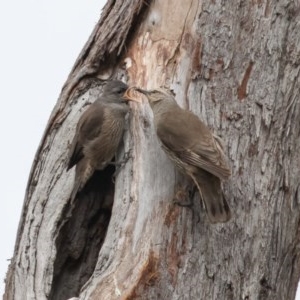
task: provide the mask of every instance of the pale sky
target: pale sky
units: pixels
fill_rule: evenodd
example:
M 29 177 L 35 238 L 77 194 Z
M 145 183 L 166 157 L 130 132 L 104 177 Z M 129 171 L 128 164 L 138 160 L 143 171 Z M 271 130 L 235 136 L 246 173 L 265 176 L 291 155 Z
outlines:
M 4 290 L 4 279 L 8 264 L 7 260 L 12 257 L 14 244 L 28 177 L 33 159 L 51 112 L 56 102 L 61 89 L 75 61 L 99 18 L 101 10 L 106 2 L 105 0 L 46 0 L 11 0 L 0 2 L 0 32 L 1 40 L 0 55 L 1 109 L 0 127 L 1 145 L 0 151 L 1 163 L 1 187 L 0 234 L 1 239 L 0 256 L 0 298 Z M 300 300 L 300 295 L 295 299 Z

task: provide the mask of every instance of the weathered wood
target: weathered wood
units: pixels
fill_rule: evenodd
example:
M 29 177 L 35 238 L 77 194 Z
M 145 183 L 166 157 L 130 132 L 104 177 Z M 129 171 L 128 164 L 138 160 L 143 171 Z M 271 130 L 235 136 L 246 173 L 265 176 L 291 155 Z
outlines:
M 7 279 L 5 299 L 21 299 L 24 294 L 29 299 L 58 299 L 80 295 L 81 299 L 294 299 L 300 272 L 299 248 L 300 194 L 299 188 L 300 168 L 300 127 L 299 123 L 300 111 L 300 8 L 292 1 L 209 1 L 187 0 L 179 1 L 159 0 L 149 3 L 137 1 L 109 1 L 98 24 L 73 69 L 50 120 L 31 172 L 13 259 Z M 69 254 L 86 253 L 91 260 L 84 267 L 92 275 L 83 287 L 86 277 L 78 270 L 76 275 L 66 272 L 70 267 L 62 255 L 67 246 L 63 238 L 70 235 L 73 227 L 66 224 L 80 224 L 93 219 L 93 211 L 97 211 L 93 230 L 106 228 L 101 221 L 102 206 L 95 201 L 91 211 L 83 203 L 73 208 L 73 220 L 66 218 L 68 199 L 74 175 L 64 172 L 64 162 L 67 146 L 79 116 L 79 110 L 87 100 L 92 102 L 101 89 L 98 82 L 88 79 L 96 75 L 101 79 L 125 76 L 132 83 L 147 88 L 165 85 L 172 89 L 179 104 L 197 114 L 222 138 L 232 166 L 232 177 L 223 187 L 233 213 L 233 220 L 226 224 L 210 225 L 199 201 L 199 195 L 195 194 L 193 209 L 179 207 L 173 204 L 174 197 L 185 187 L 185 192 L 180 196 L 188 198 L 189 182 L 177 172 L 162 150 L 154 133 L 151 110 L 146 102 L 140 105 L 133 104 L 128 129 L 124 137 L 124 148 L 119 154 L 130 149 L 133 157 L 120 172 L 113 187 L 100 197 L 115 197 L 105 239 L 105 233 L 95 234 L 100 253 L 86 249 L 89 230 L 83 235 L 82 251 L 73 246 Z M 76 286 L 68 288 L 57 285 L 60 277 Z M 81 215 L 74 212 L 81 205 L 87 209 Z M 80 226 L 76 230 L 76 241 L 80 241 Z

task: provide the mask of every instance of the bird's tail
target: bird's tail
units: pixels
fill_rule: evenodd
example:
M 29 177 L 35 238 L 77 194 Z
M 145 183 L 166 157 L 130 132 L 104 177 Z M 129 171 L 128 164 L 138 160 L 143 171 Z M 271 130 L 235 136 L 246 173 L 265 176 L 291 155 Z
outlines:
M 93 174 L 95 170 L 91 165 L 88 159 L 82 159 L 81 161 L 77 163 L 76 168 L 75 181 L 73 187 L 73 189 L 71 195 L 71 201 L 72 203 L 75 199 L 77 195 L 83 188 L 87 182 Z
M 197 186 L 201 197 L 204 202 L 205 206 L 209 219 L 211 223 L 225 223 L 231 219 L 231 213 L 230 208 L 223 194 L 221 187 L 221 182 L 219 178 L 205 171 L 200 171 L 196 172 L 198 173 L 190 175 Z

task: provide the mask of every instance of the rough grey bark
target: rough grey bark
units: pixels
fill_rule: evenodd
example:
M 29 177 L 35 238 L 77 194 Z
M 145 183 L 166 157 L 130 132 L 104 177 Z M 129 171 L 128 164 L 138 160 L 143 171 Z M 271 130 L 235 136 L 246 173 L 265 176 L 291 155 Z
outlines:
M 29 180 L 13 258 L 7 277 L 5 299 L 57 299 L 78 296 L 85 299 L 294 299 L 300 272 L 299 247 L 300 196 L 299 185 L 300 171 L 299 140 L 300 94 L 300 4 L 293 1 L 202 1 L 194 0 L 174 1 L 169 0 L 143 1 L 116 1 L 108 2 L 96 27 L 74 66 L 51 117 L 35 159 Z M 81 109 L 88 101 L 92 102 L 101 89 L 102 82 L 93 78 L 105 79 L 109 77 L 127 78 L 129 82 L 149 89 L 165 84 L 173 90 L 180 105 L 195 112 L 223 139 L 232 167 L 233 177 L 223 185 L 225 193 L 233 212 L 233 220 L 223 225 L 211 225 L 208 221 L 196 193 L 193 209 L 178 207 L 172 203 L 178 191 L 190 184 L 175 169 L 160 147 L 153 129 L 151 110 L 146 103 L 142 105 L 132 104 L 132 112 L 119 156 L 125 151 L 132 148 L 132 158 L 121 171 L 114 185 L 110 179 L 112 169 L 98 175 L 104 189 L 91 183 L 91 198 L 77 201 L 75 207 L 68 207 L 68 198 L 73 184 L 73 173 L 65 173 L 64 164 L 68 142 L 73 134 Z M 181 198 L 188 197 L 184 192 Z

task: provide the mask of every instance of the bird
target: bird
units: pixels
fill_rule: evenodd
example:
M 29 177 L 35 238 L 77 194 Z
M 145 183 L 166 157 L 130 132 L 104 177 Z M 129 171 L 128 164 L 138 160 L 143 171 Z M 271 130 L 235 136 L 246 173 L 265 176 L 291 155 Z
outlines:
M 70 146 L 67 158 L 67 171 L 76 165 L 75 179 L 71 196 L 71 201 L 73 201 L 79 192 L 80 192 L 96 170 L 103 170 L 110 164 L 112 164 L 112 160 L 115 155 L 122 138 L 125 126 L 125 117 L 129 110 L 129 106 L 126 104 L 127 100 L 133 100 L 125 92 L 129 89 L 128 85 L 118 80 L 110 80 L 104 87 L 102 95 L 93 103 L 89 107 L 81 116 L 77 124 L 75 134 Z
M 211 223 L 225 223 L 231 219 L 231 210 L 223 194 L 221 186 L 221 180 L 226 180 L 232 174 L 226 158 L 220 138 L 214 135 L 208 127 L 193 113 L 180 107 L 177 103 L 173 95 L 170 90 L 161 88 L 150 90 L 146 90 L 136 87 L 132 87 L 138 92 L 144 94 L 147 98 L 153 112 L 154 124 L 155 130 L 163 149 L 179 170 L 190 177 L 196 186 L 204 203 L 208 217 Z

